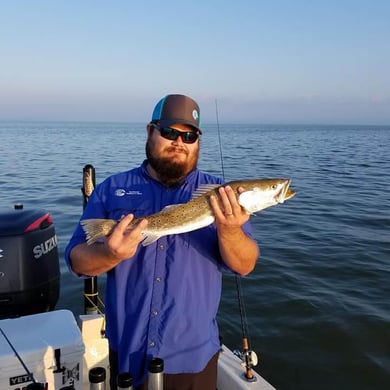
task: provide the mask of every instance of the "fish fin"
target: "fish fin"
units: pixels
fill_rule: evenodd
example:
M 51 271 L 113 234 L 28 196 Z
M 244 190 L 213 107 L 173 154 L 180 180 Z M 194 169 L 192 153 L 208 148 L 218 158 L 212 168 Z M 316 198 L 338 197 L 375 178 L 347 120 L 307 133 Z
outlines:
M 192 195 L 192 199 L 194 199 L 201 196 L 210 191 L 221 186 L 221 184 L 217 184 L 203 184 L 198 187 L 193 193 Z
M 89 245 L 104 237 L 109 235 L 114 227 L 118 223 L 114 220 L 108 219 L 85 219 L 80 222 L 83 229 L 86 235 L 87 243 Z
M 161 236 L 160 235 L 144 234 L 143 235 L 144 237 L 141 242 L 142 244 L 142 246 L 147 246 L 158 240 Z
M 171 211 L 177 207 L 182 205 L 184 204 L 171 204 L 173 205 L 168 205 L 163 208 L 160 212 L 161 213 L 169 211 Z

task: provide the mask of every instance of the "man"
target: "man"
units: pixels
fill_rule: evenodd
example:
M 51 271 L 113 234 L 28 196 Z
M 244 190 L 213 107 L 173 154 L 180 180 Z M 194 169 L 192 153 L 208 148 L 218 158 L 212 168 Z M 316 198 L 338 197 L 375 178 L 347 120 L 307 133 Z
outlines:
M 216 375 L 219 344 L 216 316 L 220 299 L 223 268 L 227 268 L 243 276 L 252 271 L 259 254 L 258 246 L 250 235 L 249 217 L 238 203 L 231 187 L 220 188 L 221 204 L 213 196 L 210 201 L 215 217 L 215 223 L 205 228 L 182 234 L 166 236 L 147 246 L 140 245 L 142 238 L 141 232 L 148 225 L 145 218 L 132 230 L 127 232 L 126 228 L 133 218 L 145 216 L 158 212 L 166 206 L 188 202 L 195 190 L 203 184 L 221 184 L 222 180 L 197 170 L 201 130 L 199 126 L 199 107 L 195 101 L 185 95 L 168 95 L 157 103 L 152 115 L 152 120 L 147 126 L 146 159 L 140 167 L 109 177 L 95 189 L 81 218 L 112 218 L 120 221 L 109 237 L 103 241 L 90 245 L 85 244 L 85 236 L 79 224 L 65 252 L 65 258 L 72 271 L 79 276 L 94 276 L 107 272 L 106 295 L 105 299 L 107 327 L 106 332 L 110 347 L 111 387 L 115 388 L 116 372 L 130 371 L 134 378 L 136 388 L 146 388 L 148 362 L 153 356 L 164 359 L 164 389 L 183 389 L 204 390 L 216 388 Z

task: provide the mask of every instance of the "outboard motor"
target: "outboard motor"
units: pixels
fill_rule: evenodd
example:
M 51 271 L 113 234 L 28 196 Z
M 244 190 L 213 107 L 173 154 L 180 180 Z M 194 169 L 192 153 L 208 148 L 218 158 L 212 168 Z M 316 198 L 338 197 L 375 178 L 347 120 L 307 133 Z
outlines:
M 59 298 L 60 278 L 59 260 L 55 230 L 51 216 L 48 212 L 41 210 L 24 210 L 22 205 L 15 205 L 14 211 L 0 212 L 0 318 L 15 317 L 53 310 Z

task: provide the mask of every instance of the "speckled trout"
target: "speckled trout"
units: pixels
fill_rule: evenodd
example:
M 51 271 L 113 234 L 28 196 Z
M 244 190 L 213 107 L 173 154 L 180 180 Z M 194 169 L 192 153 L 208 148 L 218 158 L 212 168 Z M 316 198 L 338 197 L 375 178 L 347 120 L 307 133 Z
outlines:
M 143 237 L 142 242 L 142 246 L 147 246 L 163 236 L 188 232 L 205 227 L 213 223 L 215 218 L 210 205 L 210 196 L 215 195 L 221 205 L 218 189 L 222 186 L 231 186 L 241 206 L 248 214 L 252 214 L 263 209 L 282 203 L 295 195 L 295 191 L 289 188 L 291 181 L 290 179 L 273 178 L 274 179 L 260 179 L 254 180 L 232 181 L 221 185 L 209 184 L 201 186 L 195 191 L 191 200 L 184 204 L 168 206 L 159 212 L 148 216 L 136 218 L 129 224 L 128 229 L 132 229 L 139 221 L 146 218 L 149 223 L 142 233 Z M 109 235 L 118 222 L 110 219 L 85 219 L 80 222 L 86 234 L 87 243 L 91 244 L 104 237 Z M 239 187 L 244 191 L 238 192 Z

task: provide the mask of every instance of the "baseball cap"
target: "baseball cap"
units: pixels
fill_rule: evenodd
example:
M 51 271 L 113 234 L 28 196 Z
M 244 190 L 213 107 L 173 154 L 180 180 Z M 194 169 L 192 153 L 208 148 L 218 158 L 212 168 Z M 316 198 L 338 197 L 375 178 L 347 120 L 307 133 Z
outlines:
M 158 122 L 159 125 L 163 127 L 168 127 L 174 124 L 184 124 L 189 125 L 201 133 L 200 127 L 200 112 L 198 104 L 191 98 L 187 96 L 178 94 L 169 94 L 160 100 L 155 107 L 152 116 L 152 122 Z

